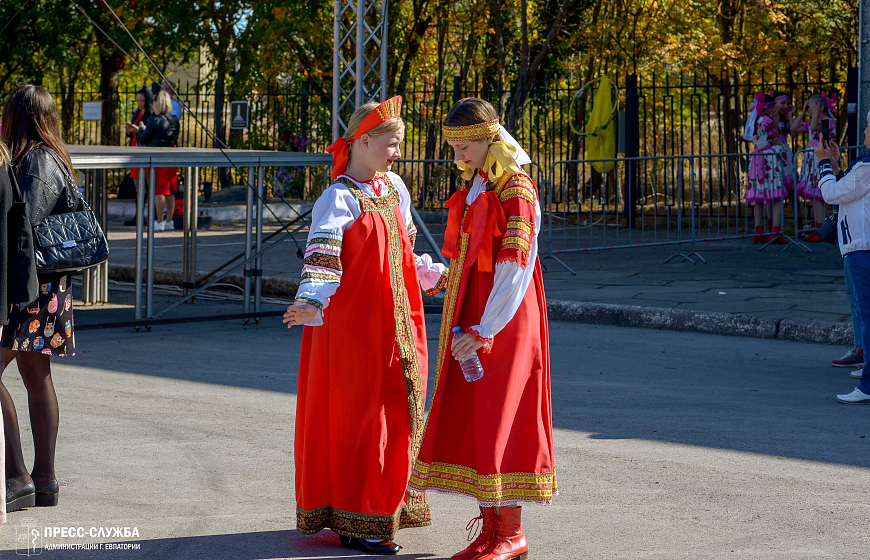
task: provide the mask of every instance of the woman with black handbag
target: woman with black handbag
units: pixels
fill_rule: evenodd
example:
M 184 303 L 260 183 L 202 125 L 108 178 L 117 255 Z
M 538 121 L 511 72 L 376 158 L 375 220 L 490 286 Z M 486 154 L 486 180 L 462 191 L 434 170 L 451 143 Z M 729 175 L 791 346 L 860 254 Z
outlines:
M 34 301 L 10 312 L 9 322 L 0 336 L 0 360 L 4 369 L 14 358 L 27 391 L 35 452 L 33 470 L 28 474 L 22 451 L 16 411 L 13 402 L 0 377 L 0 399 L 2 403 L 6 444 L 6 498 L 7 512 L 29 507 L 57 505 L 58 485 L 55 473 L 55 452 L 59 418 L 58 403 L 51 377 L 51 356 L 73 356 L 75 352 L 71 283 L 68 272 L 38 275 L 38 295 Z M 50 215 L 77 212 L 87 208 L 71 180 L 73 169 L 69 153 L 61 137 L 58 109 L 50 94 L 41 86 L 23 85 L 14 91 L 5 104 L 2 116 L 2 139 L 11 151 L 11 166 L 19 188 L 26 218 L 21 225 L 21 235 L 26 237 L 28 229 L 37 227 Z

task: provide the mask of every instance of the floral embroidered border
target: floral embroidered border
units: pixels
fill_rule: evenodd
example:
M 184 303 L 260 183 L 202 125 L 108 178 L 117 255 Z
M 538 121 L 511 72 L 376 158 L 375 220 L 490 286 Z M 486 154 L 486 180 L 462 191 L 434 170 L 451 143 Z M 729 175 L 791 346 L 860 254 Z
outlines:
M 422 492 L 431 489 L 461 494 L 476 498 L 481 504 L 496 505 L 517 502 L 549 503 L 558 491 L 555 471 L 544 473 L 504 473 L 489 475 L 480 475 L 474 469 L 461 465 L 438 463 L 430 464 L 417 460 L 409 484 L 410 491 Z
M 313 253 L 305 258 L 303 261 L 303 265 L 329 268 L 338 271 L 342 271 L 342 264 L 339 256 L 335 255 L 329 255 L 321 253 Z
M 438 283 L 430 289 L 425 291 L 426 295 L 432 296 L 436 295 L 444 290 L 448 282 L 448 273 L 446 270 L 440 277 Z
M 425 495 L 408 492 L 406 496 L 407 504 L 393 515 L 374 515 L 357 513 L 340 510 L 327 506 L 311 511 L 307 511 L 297 507 L 297 531 L 303 534 L 314 534 L 324 529 L 329 528 L 342 535 L 351 537 L 377 539 L 394 539 L 397 531 L 401 529 L 421 527 L 431 525 L 431 510 Z

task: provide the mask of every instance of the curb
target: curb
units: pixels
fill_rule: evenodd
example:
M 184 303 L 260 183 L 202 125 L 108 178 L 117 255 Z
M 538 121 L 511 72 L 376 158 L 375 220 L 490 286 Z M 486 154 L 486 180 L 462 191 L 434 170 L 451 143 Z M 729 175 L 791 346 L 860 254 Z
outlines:
M 606 325 L 667 330 L 794 341 L 846 345 L 852 346 L 853 342 L 851 323 L 841 323 L 821 321 L 802 321 L 787 319 L 762 318 L 746 315 L 609 304 L 550 300 L 547 305 L 549 319 Z
M 673 309 L 558 300 L 548 300 L 548 319 L 604 325 L 761 338 L 852 346 L 853 342 L 851 323 L 764 318 L 741 314 L 732 314 Z M 263 277 L 262 294 L 268 296 L 292 297 L 298 289 L 299 278 Z M 181 285 L 183 280 L 181 270 L 154 268 L 154 284 Z M 135 270 L 132 265 L 109 265 L 109 279 L 133 282 Z M 232 274 L 221 280 L 221 283 L 244 287 L 244 275 Z M 443 298 L 423 295 L 424 304 L 438 306 L 443 305 Z

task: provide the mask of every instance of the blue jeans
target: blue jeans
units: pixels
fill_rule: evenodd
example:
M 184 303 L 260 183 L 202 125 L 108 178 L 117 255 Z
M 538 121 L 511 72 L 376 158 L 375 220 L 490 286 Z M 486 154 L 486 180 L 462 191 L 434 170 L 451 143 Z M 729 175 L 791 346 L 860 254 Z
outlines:
M 846 265 L 853 283 L 853 291 L 856 302 L 861 323 L 862 342 L 864 348 L 870 348 L 870 325 L 867 324 L 867 320 L 870 316 L 870 250 L 849 252 L 845 257 Z M 864 359 L 864 370 L 858 388 L 863 393 L 870 394 L 870 352 L 865 352 Z
M 854 286 L 847 262 L 844 258 L 844 270 L 846 290 L 846 294 L 850 304 L 853 329 L 854 347 L 857 349 L 863 349 L 862 332 L 860 317 L 857 304 L 855 297 Z

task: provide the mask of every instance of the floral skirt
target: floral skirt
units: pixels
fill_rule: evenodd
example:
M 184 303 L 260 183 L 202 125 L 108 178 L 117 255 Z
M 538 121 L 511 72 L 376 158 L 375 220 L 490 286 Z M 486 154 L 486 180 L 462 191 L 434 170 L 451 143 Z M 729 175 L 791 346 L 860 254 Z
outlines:
M 41 284 L 38 298 L 24 310 L 13 310 L 9 318 L 9 322 L 0 335 L 0 347 L 18 351 L 34 351 L 53 356 L 75 356 L 75 342 L 73 328 L 73 298 L 70 276 L 66 276 Z
M 820 176 L 819 163 L 818 159 L 814 153 L 805 153 L 802 162 L 800 173 L 797 184 L 797 191 L 800 198 L 806 200 L 819 200 L 823 201 L 822 191 L 818 186 Z

